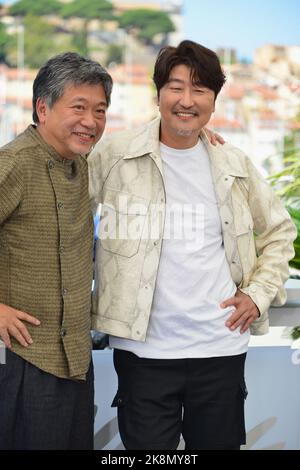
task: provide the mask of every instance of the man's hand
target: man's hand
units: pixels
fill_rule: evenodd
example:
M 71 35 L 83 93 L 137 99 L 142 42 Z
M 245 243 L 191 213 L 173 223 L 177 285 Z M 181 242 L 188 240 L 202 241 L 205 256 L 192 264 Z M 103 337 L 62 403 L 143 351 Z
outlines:
M 23 322 L 25 321 L 34 325 L 40 325 L 40 321 L 34 317 L 22 311 L 17 310 L 4 304 L 0 304 L 0 337 L 4 343 L 7 348 L 11 348 L 10 336 L 13 336 L 21 345 L 25 347 L 29 346 L 33 342 L 27 329 Z
M 223 145 L 225 142 L 225 140 L 218 134 L 206 128 L 202 129 L 204 130 L 211 144 L 215 146 L 219 143 Z
M 240 334 L 244 333 L 249 327 L 251 323 L 259 317 L 259 311 L 256 305 L 250 297 L 241 291 L 237 290 L 235 296 L 224 301 L 220 304 L 221 308 L 225 308 L 233 305 L 236 309 L 232 314 L 225 324 L 230 330 L 234 330 L 241 325 Z

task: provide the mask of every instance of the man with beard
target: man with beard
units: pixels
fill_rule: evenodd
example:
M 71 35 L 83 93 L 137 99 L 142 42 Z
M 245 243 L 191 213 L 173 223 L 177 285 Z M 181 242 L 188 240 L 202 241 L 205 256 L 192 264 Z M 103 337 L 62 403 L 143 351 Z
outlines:
M 110 334 L 110 346 L 114 348 L 114 362 L 118 378 L 118 391 L 112 405 L 117 406 L 120 435 L 126 449 L 176 449 L 182 433 L 187 449 L 239 449 L 245 442 L 244 403 L 247 393 L 244 378 L 244 366 L 251 329 L 254 335 L 268 332 L 268 309 L 271 303 L 280 305 L 286 300 L 283 285 L 289 274 L 288 262 L 294 255 L 292 243 L 296 233 L 288 214 L 246 155 L 229 144 L 212 146 L 203 129 L 213 113 L 217 96 L 226 80 L 215 52 L 191 41 L 183 41 L 176 47 L 165 47 L 159 52 L 155 65 L 153 78 L 157 92 L 160 117 L 139 129 L 121 133 L 103 141 L 95 148 L 89 159 L 91 197 L 94 204 L 102 203 L 100 235 L 96 252 L 96 286 L 93 302 L 94 328 Z

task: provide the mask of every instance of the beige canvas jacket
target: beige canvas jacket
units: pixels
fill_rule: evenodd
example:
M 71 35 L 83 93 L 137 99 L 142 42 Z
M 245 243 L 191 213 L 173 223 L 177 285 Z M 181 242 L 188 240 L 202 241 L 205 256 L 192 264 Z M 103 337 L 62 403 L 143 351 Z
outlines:
M 159 148 L 159 135 L 160 119 L 158 118 L 142 128 L 118 133 L 101 141 L 89 157 L 90 196 L 94 208 L 102 202 L 102 213 L 113 212 L 120 231 L 125 222 L 132 227 L 139 228 L 139 236 L 120 239 L 114 235 L 102 237 L 97 243 L 95 285 L 92 316 L 94 329 L 118 336 L 140 341 L 145 340 L 160 257 L 164 225 L 156 236 L 149 237 L 149 214 L 157 204 L 165 204 L 165 192 L 163 171 Z M 260 310 L 260 318 L 251 325 L 251 333 L 256 335 L 268 333 L 268 309 L 271 303 L 278 306 L 285 302 L 286 296 L 283 286 L 289 275 L 288 261 L 294 257 L 293 242 L 296 235 L 295 228 L 287 212 L 268 184 L 262 178 L 245 154 L 229 144 L 212 146 L 202 130 L 201 137 L 209 153 L 215 190 L 221 219 L 225 251 L 232 278 L 242 291 L 251 297 Z

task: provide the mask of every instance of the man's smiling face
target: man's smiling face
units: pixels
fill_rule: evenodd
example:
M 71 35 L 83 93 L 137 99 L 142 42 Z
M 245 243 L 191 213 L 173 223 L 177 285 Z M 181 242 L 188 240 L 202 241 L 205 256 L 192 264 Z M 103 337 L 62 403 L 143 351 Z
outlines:
M 45 101 L 40 98 L 37 101 L 37 111 L 39 118 L 38 130 L 46 142 L 54 147 L 61 157 L 66 158 L 74 158 L 74 156 L 79 154 L 84 155 L 88 153 L 102 135 L 105 127 L 107 103 L 102 85 L 95 85 L 83 84 L 76 86 L 72 85 L 66 86 L 63 95 L 50 108 Z
M 204 86 L 193 84 L 191 76 L 191 69 L 187 66 L 182 64 L 173 67 L 170 73 L 168 82 L 161 88 L 159 98 L 159 107 L 161 115 L 161 134 L 160 138 L 161 142 L 171 147 L 178 148 L 189 148 L 195 145 L 199 138 L 199 132 L 208 122 L 214 110 L 215 104 L 215 95 L 214 91 Z

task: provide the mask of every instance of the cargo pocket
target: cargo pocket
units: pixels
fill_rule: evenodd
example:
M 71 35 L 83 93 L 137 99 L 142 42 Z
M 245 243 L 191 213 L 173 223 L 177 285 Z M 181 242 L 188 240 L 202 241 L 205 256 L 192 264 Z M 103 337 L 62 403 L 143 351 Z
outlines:
M 134 437 L 136 433 L 136 427 L 134 424 L 134 414 L 128 405 L 130 405 L 129 401 L 126 396 L 122 391 L 118 390 L 112 402 L 111 407 L 117 408 L 117 412 L 119 433 L 123 444 L 126 449 L 135 449 L 136 447 L 132 446 L 132 442 L 134 441 Z
M 246 444 L 246 438 L 245 417 L 245 401 L 247 397 L 248 393 L 244 377 L 240 383 L 240 392 L 239 397 L 240 397 L 238 401 L 239 403 L 239 411 L 238 415 L 239 425 L 239 433 L 238 442 L 239 446 L 242 445 Z
M 128 400 L 126 399 L 125 394 L 118 390 L 112 402 L 111 407 L 114 407 L 121 408 L 126 404 Z
M 130 194 L 118 191 L 111 190 L 107 190 L 105 194 L 100 221 L 100 232 L 101 245 L 104 251 L 110 252 L 117 255 L 127 257 L 132 257 L 138 252 L 148 212 L 149 200 Z
M 240 388 L 243 399 L 246 400 L 247 396 L 248 396 L 248 392 L 247 387 L 245 381 L 245 380 L 244 378 L 240 384 Z

